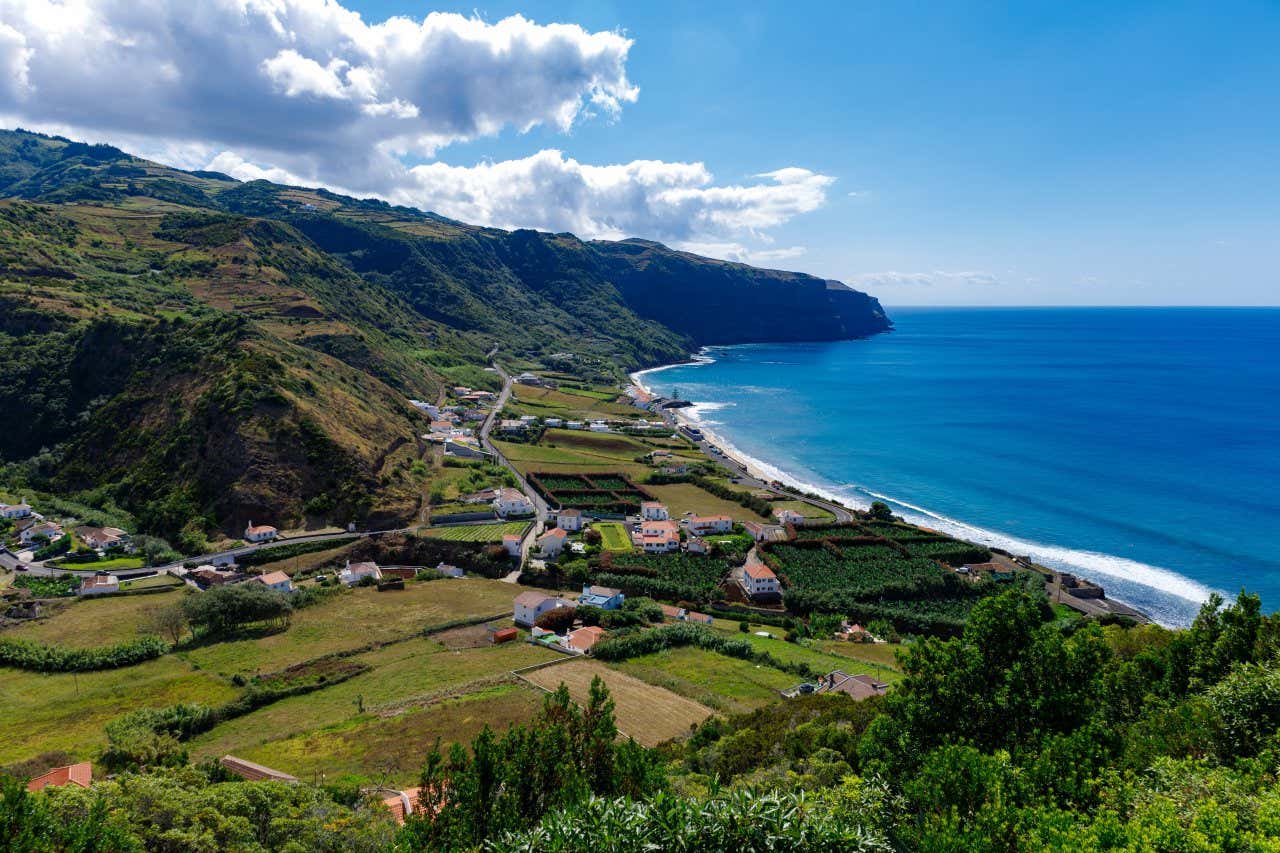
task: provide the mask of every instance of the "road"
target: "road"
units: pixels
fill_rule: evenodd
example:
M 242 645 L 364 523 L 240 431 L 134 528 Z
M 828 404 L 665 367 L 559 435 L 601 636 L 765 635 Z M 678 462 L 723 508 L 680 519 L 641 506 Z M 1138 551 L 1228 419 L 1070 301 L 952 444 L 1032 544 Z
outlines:
M 496 347 L 490 352 L 491 364 L 503 381 L 503 386 L 491 410 L 480 428 L 478 439 L 481 447 L 492 454 L 495 460 L 508 469 L 513 474 L 523 493 L 529 498 L 535 509 L 535 522 L 526 533 L 521 543 L 520 566 L 503 578 L 505 582 L 516 583 L 521 572 L 521 567 L 527 563 L 538 533 L 546 522 L 549 515 L 549 507 L 536 491 L 532 489 L 521 473 L 489 439 L 489 435 L 494 423 L 510 398 L 513 382 L 509 374 L 493 359 L 497 351 Z

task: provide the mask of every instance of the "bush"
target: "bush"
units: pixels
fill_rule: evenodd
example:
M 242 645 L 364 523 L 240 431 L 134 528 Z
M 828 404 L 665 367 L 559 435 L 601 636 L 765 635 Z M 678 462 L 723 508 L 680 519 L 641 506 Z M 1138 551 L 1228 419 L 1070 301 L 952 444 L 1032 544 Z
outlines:
M 117 645 L 86 649 L 71 649 L 54 645 L 46 645 L 28 640 L 8 639 L 0 640 L 0 665 L 46 673 L 81 672 L 119 668 L 129 666 L 159 657 L 169 651 L 169 646 L 159 637 L 149 635 Z
M 551 631 L 558 634 L 563 633 L 571 629 L 577 616 L 575 607 L 558 607 L 538 615 L 535 620 L 535 625 L 544 630 Z

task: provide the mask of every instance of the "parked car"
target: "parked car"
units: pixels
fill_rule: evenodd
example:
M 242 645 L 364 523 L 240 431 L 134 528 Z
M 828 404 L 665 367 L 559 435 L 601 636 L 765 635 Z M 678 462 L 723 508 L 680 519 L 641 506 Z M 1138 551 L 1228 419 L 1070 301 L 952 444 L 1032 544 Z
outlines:
M 28 566 L 23 563 L 17 563 L 15 567 L 15 571 L 22 572 L 28 571 Z

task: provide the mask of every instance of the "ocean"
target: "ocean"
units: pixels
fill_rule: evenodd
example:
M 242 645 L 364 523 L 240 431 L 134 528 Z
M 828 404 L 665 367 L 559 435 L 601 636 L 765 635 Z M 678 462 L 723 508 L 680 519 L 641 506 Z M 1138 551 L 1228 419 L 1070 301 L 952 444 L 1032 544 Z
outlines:
M 697 362 L 646 371 L 636 377 L 654 392 L 695 401 L 686 413 L 731 449 L 773 475 L 860 507 L 880 498 L 909 520 L 1011 551 L 1102 583 L 1109 597 L 1134 605 L 1166 625 L 1187 625 L 1213 590 L 1231 598 L 1243 587 L 1261 595 L 1266 612 L 1280 605 L 1280 309 L 1145 308 L 925 309 L 889 309 L 896 330 L 867 340 L 801 344 L 760 344 L 708 348 Z

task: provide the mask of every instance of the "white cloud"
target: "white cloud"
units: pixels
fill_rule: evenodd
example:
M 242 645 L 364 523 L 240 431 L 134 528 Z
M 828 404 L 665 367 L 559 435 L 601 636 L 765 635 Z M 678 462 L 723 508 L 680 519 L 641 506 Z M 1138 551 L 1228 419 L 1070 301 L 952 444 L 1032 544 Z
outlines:
M 888 271 L 875 273 L 864 273 L 853 276 L 850 280 L 858 285 L 873 288 L 921 288 L 944 287 L 952 288 L 973 286 L 988 287 L 1000 284 L 1000 280 L 992 274 L 978 271 L 954 271 L 908 272 Z
M 685 241 L 675 244 L 675 248 L 696 254 L 760 266 L 764 266 L 803 255 L 808 250 L 802 246 L 796 246 L 772 249 L 756 249 L 734 242 L 709 242 Z
M 181 168 L 211 168 L 245 179 L 262 178 L 387 199 L 478 224 L 574 231 L 585 238 L 643 236 L 732 259 L 763 263 L 797 256 L 802 247 L 772 248 L 768 231 L 823 205 L 834 178 L 794 166 L 719 185 L 702 162 L 639 161 L 591 166 L 549 149 L 520 159 L 466 166 L 431 160 L 448 144 L 544 125 L 565 132 L 592 114 L 614 117 L 639 94 L 625 72 L 632 41 L 618 32 L 590 32 L 574 24 L 537 24 L 517 15 L 492 23 L 473 17 L 433 13 L 420 20 L 398 17 L 374 24 L 331 0 L 0 0 L 0 121 L 119 147 Z

